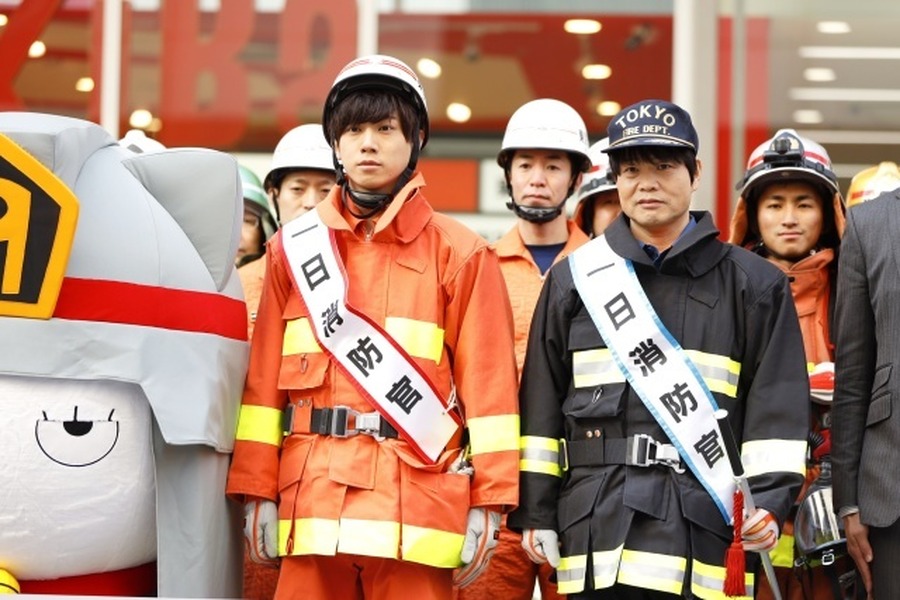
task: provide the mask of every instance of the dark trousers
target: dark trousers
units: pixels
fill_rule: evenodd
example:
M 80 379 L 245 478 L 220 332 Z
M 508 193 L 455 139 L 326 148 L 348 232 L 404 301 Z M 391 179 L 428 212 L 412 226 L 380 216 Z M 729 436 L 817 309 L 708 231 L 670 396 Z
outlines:
M 883 528 L 869 527 L 869 542 L 872 547 L 873 557 L 871 567 L 873 582 L 873 594 L 874 600 L 889 600 L 900 599 L 900 548 L 900 520 L 887 527 Z
M 566 597 L 575 600 L 672 600 L 678 598 L 682 598 L 682 596 L 620 584 L 616 584 L 610 588 L 599 590 L 591 590 L 569 595 Z

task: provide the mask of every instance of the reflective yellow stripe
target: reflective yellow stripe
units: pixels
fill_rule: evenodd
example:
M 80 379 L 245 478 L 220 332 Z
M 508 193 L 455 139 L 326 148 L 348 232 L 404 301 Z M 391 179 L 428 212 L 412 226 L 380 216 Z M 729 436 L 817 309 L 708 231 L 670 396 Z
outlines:
M 622 553 L 618 576 L 618 583 L 675 594 L 680 594 L 683 586 L 687 561 L 684 557 L 673 556 L 657 553 L 633 551 L 625 549 Z
M 466 423 L 470 433 L 471 453 L 473 455 L 519 449 L 519 440 L 520 428 L 518 415 L 501 415 L 493 416 L 469 418 Z
M 619 546 L 618 548 L 606 551 L 597 551 L 592 553 L 592 566 L 594 578 L 594 589 L 603 589 L 612 586 L 616 581 L 618 573 L 623 547 Z
M 402 549 L 402 556 L 403 560 L 444 568 L 455 568 L 461 565 L 460 557 L 464 540 L 464 535 L 440 530 L 404 525 L 402 529 L 403 534 Z
M 557 439 L 534 436 L 521 436 L 520 441 L 520 471 L 539 473 L 558 477 L 562 477 L 562 470 L 559 464 L 559 440 Z
M 283 340 L 282 356 L 304 353 L 317 353 L 322 351 L 315 338 L 308 318 L 305 317 L 286 322 Z
M 340 528 L 338 520 L 311 518 L 295 519 L 294 526 L 293 544 L 291 555 L 303 555 L 312 554 L 333 556 L 336 552 Z M 278 539 L 278 556 L 288 556 L 287 543 L 290 532 L 291 520 L 279 520 Z
M 608 348 L 573 352 L 573 384 L 575 388 L 595 387 L 599 385 L 624 382 L 625 378 L 617 366 Z M 711 354 L 693 350 L 686 350 L 686 353 L 695 365 L 700 374 L 711 391 L 736 398 L 738 381 L 742 365 L 726 356 Z
M 400 539 L 400 523 L 388 521 L 341 518 L 339 528 L 338 551 L 343 554 L 352 554 L 393 558 L 397 558 Z
M 586 573 L 587 555 L 580 555 L 578 556 L 567 556 L 561 557 L 557 570 L 558 592 L 561 594 L 571 594 L 580 592 L 584 590 L 584 584 Z
M 243 404 L 240 409 L 236 435 L 236 440 L 252 441 L 276 446 L 280 446 L 282 441 L 282 411 L 268 407 Z
M 573 352 L 573 384 L 575 388 L 595 387 L 599 385 L 614 383 L 621 383 L 625 381 L 624 376 L 616 364 L 608 347 L 589 350 Z
M 779 538 L 776 547 L 769 552 L 773 566 L 791 568 L 794 564 L 794 536 L 787 534 L 782 534 Z
M 705 600 L 750 600 L 754 595 L 754 577 L 752 573 L 745 572 L 746 596 L 726 597 L 723 591 L 726 571 L 724 567 L 705 564 L 696 560 L 692 560 L 692 573 L 691 590 L 696 597 Z
M 727 356 L 711 354 L 695 350 L 685 350 L 687 355 L 695 365 L 711 391 L 723 394 L 735 398 L 737 394 L 737 386 L 741 369 L 741 364 Z
M 435 323 L 396 317 L 387 317 L 385 325 L 386 332 L 398 342 L 411 356 L 431 360 L 437 364 L 440 360 L 443 352 L 444 330 L 439 328 Z
M 0 569 L 0 595 L 11 594 L 18 594 L 21 590 L 18 581 L 7 571 L 1 568 Z
M 743 442 L 741 456 L 746 476 L 751 477 L 762 474 L 781 472 L 797 473 L 804 476 L 806 471 L 806 460 L 807 440 L 800 440 L 766 439 L 762 440 L 748 441 Z
M 401 558 L 406 561 L 444 568 L 455 568 L 461 565 L 460 556 L 464 540 L 464 535 L 435 529 L 403 525 L 401 543 L 401 524 L 389 521 L 343 518 L 339 520 L 312 518 L 301 518 L 294 521 L 293 545 L 291 555 L 304 555 L 313 554 L 330 556 L 338 553 L 393 558 Z M 287 543 L 291 524 L 290 520 L 279 520 L 279 556 L 287 556 Z

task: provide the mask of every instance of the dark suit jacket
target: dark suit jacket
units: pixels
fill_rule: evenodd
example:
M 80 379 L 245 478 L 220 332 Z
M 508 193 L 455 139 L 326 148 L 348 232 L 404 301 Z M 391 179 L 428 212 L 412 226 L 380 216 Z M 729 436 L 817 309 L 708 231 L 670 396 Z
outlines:
M 854 505 L 859 506 L 861 521 L 869 526 L 884 527 L 896 522 L 900 514 L 900 406 L 894 408 L 900 401 L 900 190 L 894 190 L 850 209 L 840 252 L 835 319 L 836 381 L 833 405 L 832 445 L 834 509 Z

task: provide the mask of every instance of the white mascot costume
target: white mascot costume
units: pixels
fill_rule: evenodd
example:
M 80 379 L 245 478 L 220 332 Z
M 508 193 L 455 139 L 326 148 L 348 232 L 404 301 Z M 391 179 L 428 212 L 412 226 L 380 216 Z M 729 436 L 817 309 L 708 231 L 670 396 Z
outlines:
M 99 125 L 77 119 L 33 113 L 0 113 L 0 510 L 0 590 L 16 593 L 190 597 L 240 597 L 241 567 L 239 509 L 224 498 L 224 488 L 247 361 L 246 313 L 234 264 L 243 204 L 237 164 L 230 155 L 206 149 L 174 149 L 141 155 L 123 147 Z

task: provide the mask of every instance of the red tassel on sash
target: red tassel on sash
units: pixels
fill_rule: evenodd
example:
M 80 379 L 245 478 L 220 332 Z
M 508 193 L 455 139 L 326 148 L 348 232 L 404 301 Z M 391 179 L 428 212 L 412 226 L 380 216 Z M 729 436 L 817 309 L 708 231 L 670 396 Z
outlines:
M 741 532 L 743 525 L 743 519 L 744 507 L 743 496 L 739 488 L 734 491 L 733 504 L 733 540 L 726 552 L 725 561 L 725 567 L 726 571 L 723 592 L 728 597 L 744 596 L 746 592 L 745 579 L 745 554 L 743 549 Z

